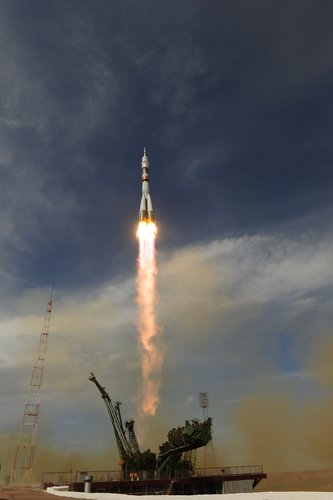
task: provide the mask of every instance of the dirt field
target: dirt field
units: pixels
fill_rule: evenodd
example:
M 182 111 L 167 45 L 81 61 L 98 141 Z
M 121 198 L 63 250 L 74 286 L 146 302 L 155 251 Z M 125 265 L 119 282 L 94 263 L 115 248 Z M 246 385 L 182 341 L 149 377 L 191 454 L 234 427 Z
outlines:
M 262 491 L 307 491 L 328 492 L 333 491 L 333 469 L 328 470 L 314 471 L 284 472 L 286 473 L 269 473 L 267 479 L 261 481 L 255 490 L 259 492 Z
M 50 500 L 55 499 L 61 497 L 56 497 L 49 494 L 39 489 L 26 487 L 5 487 L 0 490 L 0 500 Z

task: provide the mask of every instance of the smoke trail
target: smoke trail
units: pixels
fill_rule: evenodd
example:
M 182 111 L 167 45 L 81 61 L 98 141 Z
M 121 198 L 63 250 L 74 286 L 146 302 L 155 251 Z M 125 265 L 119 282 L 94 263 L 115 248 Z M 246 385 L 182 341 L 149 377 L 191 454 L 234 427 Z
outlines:
M 158 328 L 155 309 L 157 301 L 156 279 L 157 271 L 156 249 L 155 245 L 156 229 L 155 223 L 151 222 L 140 222 L 138 228 L 137 234 L 139 241 L 139 249 L 137 273 L 137 292 L 138 314 L 138 325 L 139 341 L 141 353 L 141 364 L 143 381 L 142 386 L 142 392 L 140 401 L 141 405 L 141 413 L 144 415 L 155 415 L 159 401 L 160 373 L 163 358 L 157 347 L 155 342 L 158 334 Z

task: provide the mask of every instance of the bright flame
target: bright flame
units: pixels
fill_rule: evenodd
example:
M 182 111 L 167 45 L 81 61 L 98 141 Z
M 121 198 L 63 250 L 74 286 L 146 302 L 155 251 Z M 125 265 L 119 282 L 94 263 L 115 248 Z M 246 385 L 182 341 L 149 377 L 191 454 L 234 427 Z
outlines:
M 160 375 L 163 357 L 155 343 L 158 333 L 158 328 L 155 309 L 157 301 L 156 279 L 157 271 L 157 264 L 155 242 L 157 230 L 155 223 L 151 222 L 148 223 L 143 221 L 138 224 L 137 236 L 139 240 L 139 250 L 137 276 L 138 329 L 141 354 L 141 364 L 143 380 L 142 389 L 142 393 L 140 401 L 141 405 L 141 413 L 144 415 L 155 415 L 159 401 Z

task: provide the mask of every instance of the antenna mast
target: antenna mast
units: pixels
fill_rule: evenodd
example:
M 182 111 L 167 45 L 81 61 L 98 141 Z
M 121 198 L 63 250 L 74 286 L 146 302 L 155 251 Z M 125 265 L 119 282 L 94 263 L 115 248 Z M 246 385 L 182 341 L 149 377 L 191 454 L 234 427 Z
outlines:
M 52 308 L 54 287 L 53 287 L 44 317 L 42 329 L 37 349 L 37 353 L 34 366 L 32 372 L 27 399 L 20 429 L 10 482 L 13 483 L 25 483 L 31 478 L 33 466 L 40 407 L 40 392 L 43 380 L 45 361 Z

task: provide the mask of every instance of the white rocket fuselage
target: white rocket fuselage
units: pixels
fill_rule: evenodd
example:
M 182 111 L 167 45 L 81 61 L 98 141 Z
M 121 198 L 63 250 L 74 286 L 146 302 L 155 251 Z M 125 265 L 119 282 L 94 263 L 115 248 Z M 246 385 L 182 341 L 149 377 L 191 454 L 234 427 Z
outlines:
M 144 147 L 144 154 L 142 158 L 142 164 L 141 162 L 142 170 L 142 195 L 139 214 L 139 220 L 147 222 L 154 222 L 153 208 L 149 192 L 149 162 L 148 157 L 146 153 L 146 149 Z

